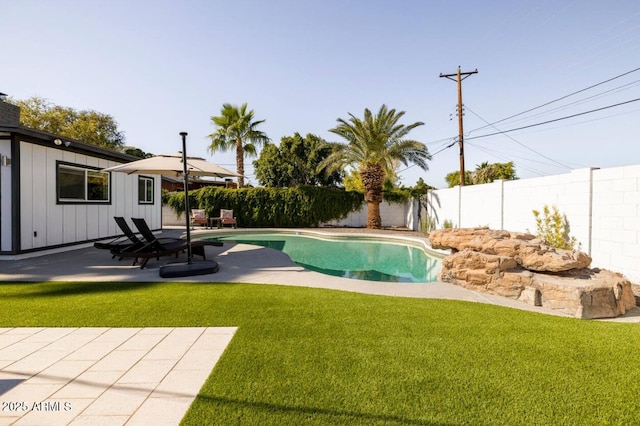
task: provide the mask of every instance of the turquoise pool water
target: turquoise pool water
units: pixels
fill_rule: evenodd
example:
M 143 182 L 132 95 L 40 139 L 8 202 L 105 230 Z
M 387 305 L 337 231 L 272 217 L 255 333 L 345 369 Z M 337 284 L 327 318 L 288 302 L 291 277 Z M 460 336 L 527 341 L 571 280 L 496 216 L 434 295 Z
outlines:
M 269 233 L 270 234 L 236 234 L 217 237 L 211 239 L 257 245 L 279 250 L 287 254 L 297 264 L 307 269 L 334 276 L 385 282 L 425 283 L 436 281 L 441 264 L 440 259 L 428 256 L 423 249 L 409 245 L 392 242 L 387 242 L 354 236 L 330 238 L 322 238 L 303 235 Z

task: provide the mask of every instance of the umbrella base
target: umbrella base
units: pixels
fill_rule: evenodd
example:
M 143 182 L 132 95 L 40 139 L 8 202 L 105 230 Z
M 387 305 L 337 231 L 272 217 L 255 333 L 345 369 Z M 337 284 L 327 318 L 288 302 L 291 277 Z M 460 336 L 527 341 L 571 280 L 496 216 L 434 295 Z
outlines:
M 160 277 L 165 278 L 170 278 L 201 275 L 210 274 L 218 272 L 219 268 L 217 262 L 210 260 L 204 260 L 190 263 L 186 262 L 171 263 L 160 267 L 159 272 Z

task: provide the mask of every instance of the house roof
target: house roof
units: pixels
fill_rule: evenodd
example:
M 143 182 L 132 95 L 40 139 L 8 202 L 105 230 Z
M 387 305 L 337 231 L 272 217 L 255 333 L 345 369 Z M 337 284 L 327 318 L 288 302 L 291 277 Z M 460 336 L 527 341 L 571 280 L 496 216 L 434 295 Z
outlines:
M 128 162 L 140 159 L 134 156 L 90 144 L 77 140 L 19 125 L 15 127 L 9 126 L 0 126 L 0 133 L 7 133 L 25 136 L 24 141 L 41 145 L 90 155 L 101 158 L 122 162 Z M 62 145 L 58 147 L 52 142 L 56 139 L 70 142 L 69 146 Z

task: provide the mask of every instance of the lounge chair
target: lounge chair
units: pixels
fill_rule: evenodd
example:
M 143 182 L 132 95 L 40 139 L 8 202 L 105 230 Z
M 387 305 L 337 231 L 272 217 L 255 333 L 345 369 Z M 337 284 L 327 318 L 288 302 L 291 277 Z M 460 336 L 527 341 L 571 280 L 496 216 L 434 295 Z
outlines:
M 141 260 L 142 260 L 140 267 L 143 269 L 150 258 L 157 258 L 159 261 L 160 256 L 176 255 L 187 250 L 188 246 L 187 241 L 183 239 L 163 238 L 158 239 L 149 228 L 145 220 L 141 218 L 132 218 L 133 223 L 147 242 L 142 247 L 132 250 L 124 250 L 119 253 L 120 256 L 125 257 L 134 258 L 133 266 Z M 205 246 L 223 246 L 222 242 L 214 242 L 197 240 L 191 242 L 192 254 L 200 256 L 206 260 L 205 250 Z
M 191 227 L 193 228 L 194 225 L 197 224 L 205 226 L 205 227 L 208 226 L 208 220 L 206 216 L 205 211 L 204 209 L 192 209 L 191 212 Z
M 114 219 L 124 235 L 116 238 L 109 242 L 95 242 L 94 247 L 98 249 L 103 249 L 110 250 L 113 259 L 123 250 L 134 250 L 141 247 L 145 244 L 131 229 L 128 225 L 124 217 L 114 217 Z

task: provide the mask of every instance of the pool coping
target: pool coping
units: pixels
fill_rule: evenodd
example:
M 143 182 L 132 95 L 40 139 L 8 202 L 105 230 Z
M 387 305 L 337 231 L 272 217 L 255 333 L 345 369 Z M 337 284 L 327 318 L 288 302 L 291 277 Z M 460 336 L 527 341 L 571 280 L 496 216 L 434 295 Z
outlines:
M 224 232 L 222 229 L 211 233 L 204 232 L 198 233 L 195 239 L 220 238 L 228 238 L 232 241 L 234 235 L 250 236 L 254 234 L 259 235 L 267 234 L 289 236 L 298 236 L 312 238 L 319 240 L 336 242 L 343 241 L 356 241 L 382 243 L 415 248 L 423 251 L 427 257 L 435 258 L 437 261 L 441 261 L 448 253 L 432 249 L 428 243 L 428 239 L 424 238 L 388 235 L 383 235 L 371 233 L 350 233 L 328 232 L 304 229 L 260 228 L 262 229 L 243 229 L 239 230 L 235 229 Z M 336 275 L 322 272 L 318 270 L 308 267 L 312 265 L 292 259 L 292 261 L 308 270 L 318 272 L 330 276 L 336 276 Z M 432 279 L 427 281 L 414 281 L 415 284 L 428 284 L 438 279 Z M 250 244 L 249 242 L 239 241 L 234 241 L 237 243 Z M 264 247 L 258 243 L 254 245 Z M 435 272 L 439 274 L 439 267 Z M 345 277 L 349 279 L 355 279 L 352 277 Z M 289 255 L 283 250 L 279 250 L 286 254 Z M 395 281 L 384 281 L 393 283 Z M 407 283 L 404 281 L 396 283 Z
M 436 249 L 432 248 L 426 235 L 423 237 L 412 235 L 384 234 L 371 232 L 353 232 L 353 228 L 344 228 L 350 230 L 350 232 L 339 232 L 335 230 L 343 228 L 329 228 L 333 231 L 327 231 L 323 228 L 316 229 L 302 228 L 258 228 L 254 229 L 248 228 L 243 228 L 239 229 L 207 229 L 199 231 L 193 234 L 196 238 L 206 233 L 230 235 L 236 234 L 269 233 L 277 233 L 297 235 L 310 235 L 320 237 L 346 238 L 349 234 L 361 239 L 367 239 L 384 240 L 384 242 L 410 243 L 414 246 L 418 246 L 427 252 L 427 254 L 435 256 L 441 259 L 449 255 L 448 251 Z

